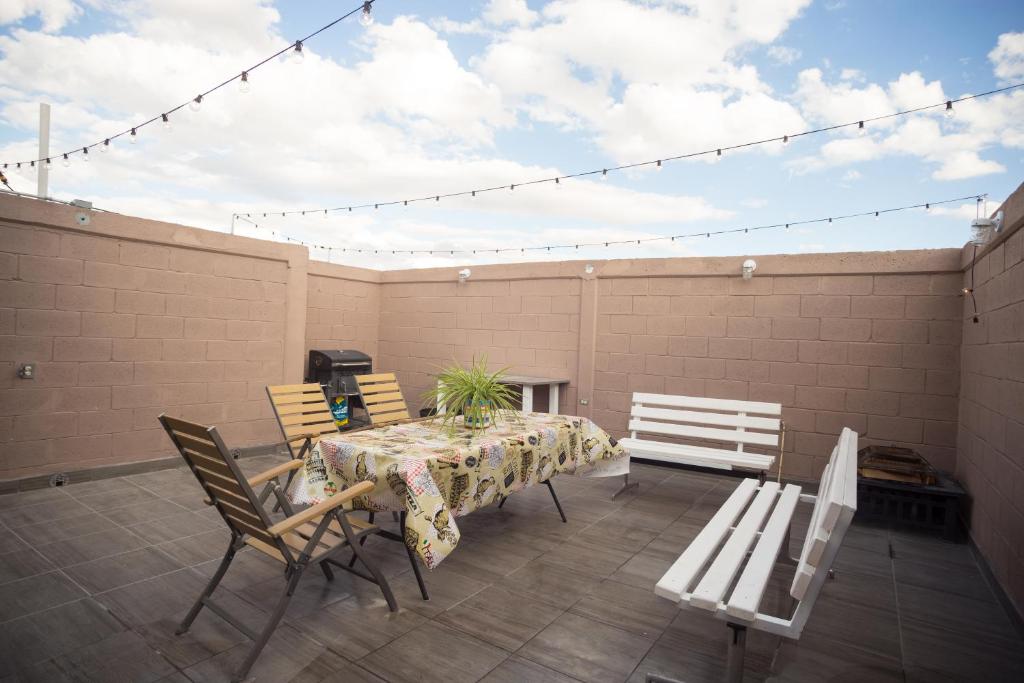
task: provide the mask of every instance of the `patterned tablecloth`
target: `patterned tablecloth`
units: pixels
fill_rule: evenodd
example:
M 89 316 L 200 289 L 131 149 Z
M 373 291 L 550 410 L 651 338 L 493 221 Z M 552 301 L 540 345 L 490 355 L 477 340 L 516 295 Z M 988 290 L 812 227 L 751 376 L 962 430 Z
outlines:
M 322 438 L 311 451 L 288 493 L 296 504 L 314 504 L 355 483 L 366 480 L 376 482 L 376 488 L 365 497 L 353 501 L 354 509 L 407 512 L 405 539 L 429 568 L 435 567 L 456 547 L 460 535 L 455 518 L 497 501 L 500 497 L 545 481 L 556 473 L 566 472 L 584 476 L 610 476 L 628 473 L 629 459 L 622 447 L 611 443 L 609 435 L 586 418 L 538 413 L 523 414 L 521 421 L 505 421 L 482 432 L 459 427 L 452 433 L 435 421 L 421 421 Z

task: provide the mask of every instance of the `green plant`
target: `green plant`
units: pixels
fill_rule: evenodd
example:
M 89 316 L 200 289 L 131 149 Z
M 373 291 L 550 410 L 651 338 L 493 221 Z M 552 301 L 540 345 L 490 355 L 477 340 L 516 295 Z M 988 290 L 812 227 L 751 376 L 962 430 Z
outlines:
M 491 373 L 485 356 L 478 361 L 475 357 L 469 367 L 465 368 L 456 362 L 449 366 L 441 369 L 437 377 L 437 392 L 429 392 L 425 396 L 436 405 L 442 424 L 453 430 L 460 412 L 463 416 L 466 426 L 486 428 L 491 421 L 495 421 L 500 417 L 519 416 L 514 406 L 520 395 L 512 386 L 500 382 L 509 368 L 503 368 Z

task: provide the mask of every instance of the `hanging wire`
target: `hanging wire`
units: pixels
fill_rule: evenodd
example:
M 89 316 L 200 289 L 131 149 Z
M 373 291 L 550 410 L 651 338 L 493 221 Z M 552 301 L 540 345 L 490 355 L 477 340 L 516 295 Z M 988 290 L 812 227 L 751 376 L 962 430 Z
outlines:
M 137 130 L 152 123 L 165 120 L 172 114 L 190 105 L 198 105 L 210 94 L 238 80 L 248 83 L 249 75 L 255 70 L 285 53 L 296 50 L 297 46 L 304 44 L 310 39 L 331 28 L 351 16 L 359 12 L 367 12 L 376 0 L 368 0 L 359 3 L 357 7 L 297 41 L 293 41 L 280 50 L 207 90 L 202 92 L 185 102 L 158 114 L 143 122 L 130 127 L 125 130 L 83 147 L 77 147 L 64 153 L 65 156 L 79 152 L 88 153 L 84 150 L 102 145 L 108 145 L 112 141 L 129 134 L 134 136 Z M 7 168 L 11 164 L 43 162 L 45 158 L 16 162 L 3 162 L 3 168 Z M 50 156 L 50 158 L 60 157 L 59 153 Z
M 972 200 L 981 203 L 988 195 L 983 193 L 967 196 L 889 208 L 874 209 L 843 215 L 830 215 L 819 218 L 761 225 L 712 230 L 705 229 L 698 232 L 643 238 L 636 238 L 595 242 L 578 242 L 537 246 L 482 247 L 475 249 L 455 249 L 445 248 L 423 249 L 399 249 L 392 252 L 414 254 L 475 254 L 479 252 L 492 252 L 496 254 L 507 252 L 545 251 L 569 249 L 578 249 L 582 247 L 605 247 L 625 245 L 638 245 L 648 243 L 700 237 L 708 238 L 715 236 L 783 228 L 788 230 L 792 226 L 825 224 L 865 217 L 879 217 L 880 215 Z M 379 248 L 353 248 L 321 245 L 309 243 L 318 248 L 344 252 L 359 253 L 378 252 Z M 249 218 L 250 214 L 234 214 L 233 219 L 241 220 L 260 228 L 259 224 Z M 281 216 L 281 212 L 261 214 L 265 217 Z M 297 241 L 293 238 L 282 235 L 286 240 Z
M 275 215 L 285 216 L 296 215 L 311 211 L 335 212 L 400 205 L 406 206 L 411 203 L 467 196 L 476 197 L 478 193 L 492 192 L 500 190 L 513 190 L 518 187 L 551 183 L 562 185 L 561 181 L 598 175 L 604 180 L 610 172 L 621 171 L 644 167 L 660 168 L 667 162 L 695 158 L 712 154 L 716 159 L 722 156 L 723 151 L 737 150 L 809 136 L 852 127 L 863 129 L 864 124 L 890 119 L 939 108 L 946 110 L 948 102 L 957 103 L 986 97 L 1024 87 L 1023 82 L 994 90 L 887 114 L 809 130 L 805 131 L 694 152 L 616 166 L 607 167 L 557 176 L 441 194 L 436 193 L 424 196 L 341 206 L 273 211 Z M 249 216 L 263 212 L 259 209 L 239 214 Z

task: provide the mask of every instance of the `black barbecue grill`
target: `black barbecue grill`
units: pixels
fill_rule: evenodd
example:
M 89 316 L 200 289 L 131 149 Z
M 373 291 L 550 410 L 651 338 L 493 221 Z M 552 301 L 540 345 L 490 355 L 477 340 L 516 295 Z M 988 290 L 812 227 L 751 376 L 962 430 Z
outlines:
M 340 395 L 346 395 L 350 407 L 362 407 L 357 386 L 353 376 L 373 373 L 371 356 L 356 350 L 310 350 L 309 355 L 306 381 L 319 383 L 322 387 L 329 401 Z

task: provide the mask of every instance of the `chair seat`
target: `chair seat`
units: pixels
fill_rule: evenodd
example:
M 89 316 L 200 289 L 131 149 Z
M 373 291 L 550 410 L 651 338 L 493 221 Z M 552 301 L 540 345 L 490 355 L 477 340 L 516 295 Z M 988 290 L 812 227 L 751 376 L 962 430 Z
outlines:
M 310 559 L 315 560 L 339 547 L 347 544 L 347 540 L 340 525 L 337 521 L 331 521 L 326 532 L 320 540 Z M 281 538 L 287 545 L 298 553 L 304 549 L 322 519 L 322 516 L 297 527 L 294 531 L 284 534 Z M 288 564 L 278 549 L 256 538 L 247 537 L 245 543 L 251 547 L 283 563 Z M 349 518 L 348 520 L 356 537 L 377 531 L 378 527 L 364 520 Z

